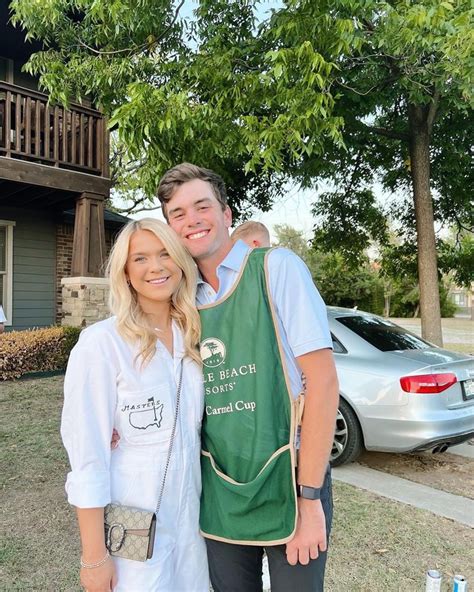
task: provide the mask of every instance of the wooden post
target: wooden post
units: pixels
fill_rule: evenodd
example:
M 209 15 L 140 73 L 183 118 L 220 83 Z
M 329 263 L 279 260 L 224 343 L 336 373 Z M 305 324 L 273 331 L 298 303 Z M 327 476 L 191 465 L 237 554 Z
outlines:
M 11 156 L 11 146 L 12 142 L 11 125 L 11 117 L 12 113 L 11 109 L 12 103 L 12 95 L 10 91 L 6 92 L 5 117 L 5 128 L 4 132 L 5 136 L 5 140 L 6 156 L 9 157 Z
M 104 207 L 104 196 L 90 193 L 83 193 L 76 203 L 72 263 L 72 276 L 97 277 L 103 277 L 104 272 L 105 252 Z

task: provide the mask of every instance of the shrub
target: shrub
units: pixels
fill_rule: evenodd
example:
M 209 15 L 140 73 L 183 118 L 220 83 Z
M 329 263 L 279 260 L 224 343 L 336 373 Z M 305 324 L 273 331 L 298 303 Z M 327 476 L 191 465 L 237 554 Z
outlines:
M 13 331 L 0 335 L 0 380 L 7 380 L 20 377 L 27 373 L 55 371 L 65 369 L 71 349 L 78 340 L 81 329 L 74 327 L 51 327 L 47 328 L 21 331 Z

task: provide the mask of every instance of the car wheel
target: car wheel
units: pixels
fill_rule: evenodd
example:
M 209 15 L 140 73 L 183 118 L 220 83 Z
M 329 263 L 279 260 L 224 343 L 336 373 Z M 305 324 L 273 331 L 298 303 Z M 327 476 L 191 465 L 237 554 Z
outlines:
M 363 449 L 363 441 L 361 429 L 357 418 L 353 410 L 344 399 L 340 398 L 339 406 L 336 419 L 336 426 L 334 440 L 330 458 L 330 462 L 333 467 L 352 462 L 357 459 Z

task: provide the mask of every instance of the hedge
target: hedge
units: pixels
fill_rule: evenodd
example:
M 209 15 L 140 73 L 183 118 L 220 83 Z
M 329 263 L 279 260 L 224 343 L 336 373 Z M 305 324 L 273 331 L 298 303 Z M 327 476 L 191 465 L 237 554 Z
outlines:
M 76 327 L 51 327 L 46 328 L 4 333 L 0 335 L 0 380 L 8 380 L 18 378 L 28 373 L 57 371 L 65 368 L 71 349 L 78 340 L 81 329 Z

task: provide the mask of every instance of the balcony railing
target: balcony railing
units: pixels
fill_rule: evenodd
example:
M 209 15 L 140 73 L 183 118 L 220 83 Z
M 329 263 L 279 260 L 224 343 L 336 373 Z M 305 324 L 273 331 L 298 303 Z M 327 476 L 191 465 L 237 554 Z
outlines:
M 75 104 L 71 105 L 69 109 L 49 105 L 47 95 L 0 81 L 0 155 L 50 165 L 55 167 L 108 177 L 108 134 L 104 117 L 98 111 Z

